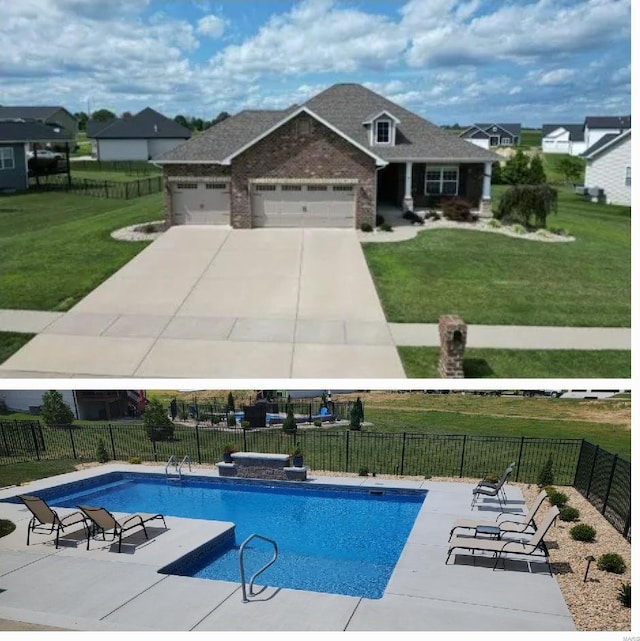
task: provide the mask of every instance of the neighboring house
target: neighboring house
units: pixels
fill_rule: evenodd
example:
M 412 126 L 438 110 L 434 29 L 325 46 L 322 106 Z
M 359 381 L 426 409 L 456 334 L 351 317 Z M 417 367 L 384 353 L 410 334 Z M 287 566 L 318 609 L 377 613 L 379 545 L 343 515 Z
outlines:
M 542 129 L 542 153 L 561 153 L 576 156 L 580 155 L 585 151 L 586 147 L 584 136 L 584 124 L 543 124 Z
M 145 406 L 145 391 L 139 390 L 58 390 L 62 396 L 64 401 L 70 408 L 78 420 L 111 420 L 124 417 L 136 416 L 142 412 Z M 6 408 L 13 411 L 28 412 L 38 416 L 43 404 L 43 395 L 48 390 L 2 390 L 0 394 L 0 400 L 4 402 Z
M 505 146 L 516 146 L 520 144 L 521 132 L 521 123 L 476 123 L 462 131 L 459 136 L 465 140 L 482 148 L 487 149 L 494 147 Z
M 105 122 L 87 121 L 87 137 L 92 139 L 92 155 L 102 161 L 127 161 L 152 160 L 169 151 L 191 137 L 191 131 L 167 117 L 150 108 L 146 108 L 129 118 L 117 118 Z
M 302 104 L 276 111 L 244 111 L 219 123 L 158 159 L 165 177 L 166 217 L 168 224 L 229 224 L 237 228 L 268 226 L 291 227 L 358 227 L 363 223 L 374 224 L 378 203 L 388 203 L 407 209 L 436 206 L 444 199 L 461 196 L 485 213 L 489 214 L 491 206 L 491 165 L 499 156 L 468 143 L 417 115 L 358 84 L 336 84 Z
M 619 133 L 610 133 L 598 138 L 597 142 L 587 149 L 582 155 L 586 162 L 584 187 L 589 190 L 594 200 L 598 199 L 598 190 L 602 190 L 604 199 L 608 204 L 631 205 L 631 128 Z
M 584 127 L 584 133 L 585 149 L 588 149 L 594 145 L 604 136 L 612 134 L 618 134 L 631 128 L 631 115 L 627 116 L 589 116 L 585 118 Z
M 73 145 L 73 134 L 55 125 L 49 125 L 34 121 L 14 120 L 0 120 L 0 190 L 15 191 L 27 190 L 29 186 L 28 173 L 29 163 L 27 155 L 30 148 L 35 144 L 41 147 L 48 145 L 54 145 L 68 148 Z
M 66 108 L 59 106 L 0 106 L 0 120 L 21 120 L 38 122 L 49 125 L 61 127 L 70 134 L 70 140 L 75 141 L 78 131 L 78 124 L 76 119 Z

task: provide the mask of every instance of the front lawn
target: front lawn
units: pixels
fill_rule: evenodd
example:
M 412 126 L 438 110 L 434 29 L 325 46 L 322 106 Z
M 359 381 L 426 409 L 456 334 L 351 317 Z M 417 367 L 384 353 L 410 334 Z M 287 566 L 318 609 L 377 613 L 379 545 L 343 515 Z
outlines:
M 146 246 L 145 242 L 131 243 L 112 240 L 110 231 L 126 226 L 162 218 L 162 194 L 158 193 L 130 201 L 104 199 L 61 192 L 33 192 L 0 196 L 0 308 L 66 311 L 130 260 Z
M 469 348 L 465 350 L 463 366 L 466 378 L 629 378 L 631 374 L 631 352 L 616 350 L 530 350 Z M 411 347 L 405 346 L 397 348 L 408 378 L 438 378 L 439 347 Z
M 34 334 L 21 333 L 5 332 L 0 331 L 0 363 L 4 362 L 7 358 L 18 350 L 34 337 Z
M 442 314 L 458 314 L 468 323 L 491 324 L 630 327 L 630 207 L 588 203 L 575 194 L 563 189 L 559 195 L 559 212 L 548 219 L 548 225 L 566 229 L 578 239 L 569 243 L 543 243 L 479 232 L 443 229 L 420 233 L 412 240 L 395 243 L 369 243 L 362 246 L 388 321 L 395 322 L 435 323 Z M 496 202 L 504 188 L 494 188 Z

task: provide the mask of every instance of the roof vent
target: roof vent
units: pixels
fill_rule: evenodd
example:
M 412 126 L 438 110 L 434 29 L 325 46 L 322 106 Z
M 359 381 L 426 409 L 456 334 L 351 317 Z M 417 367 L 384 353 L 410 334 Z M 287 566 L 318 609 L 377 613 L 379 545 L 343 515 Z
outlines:
M 154 124 L 154 132 L 157 133 L 158 133 L 158 125 L 156 124 Z

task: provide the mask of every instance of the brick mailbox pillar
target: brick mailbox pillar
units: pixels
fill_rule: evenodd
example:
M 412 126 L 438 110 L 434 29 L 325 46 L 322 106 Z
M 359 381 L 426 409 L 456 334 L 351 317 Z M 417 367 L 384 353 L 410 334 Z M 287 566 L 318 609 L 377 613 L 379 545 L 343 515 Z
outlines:
M 464 378 L 463 363 L 463 359 L 467 338 L 467 326 L 459 316 L 451 315 L 443 315 L 439 319 L 440 353 L 438 370 L 441 377 L 446 378 Z

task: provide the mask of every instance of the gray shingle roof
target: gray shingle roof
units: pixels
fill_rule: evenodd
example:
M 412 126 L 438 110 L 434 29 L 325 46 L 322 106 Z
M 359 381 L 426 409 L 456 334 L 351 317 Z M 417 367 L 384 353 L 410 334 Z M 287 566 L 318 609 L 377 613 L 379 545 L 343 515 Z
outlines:
M 542 124 L 542 138 L 559 128 L 563 128 L 569 132 L 569 139 L 572 141 L 584 141 L 584 129 L 583 124 Z
M 95 125 L 91 125 L 91 137 L 101 139 L 137 139 L 160 138 L 176 138 L 189 139 L 192 131 L 148 107 L 129 118 L 123 119 L 118 118 L 111 121 L 105 127 L 99 128 Z
M 105 121 L 88 120 L 86 124 L 86 131 L 87 137 L 92 138 L 101 131 L 101 130 L 114 123 L 116 119 L 110 119 Z
M 627 129 L 631 128 L 631 115 L 627 116 L 587 116 L 585 119 L 585 125 L 591 129 L 598 128 L 602 128 L 607 129 L 611 128 L 616 129 Z
M 0 119 L 13 119 L 17 118 L 32 119 L 40 121 L 44 121 L 60 109 L 67 111 L 64 107 L 58 106 L 0 106 Z
M 488 137 L 491 133 L 490 129 L 495 126 L 500 128 L 514 136 L 521 136 L 521 123 L 502 123 L 494 122 L 492 123 L 476 123 L 464 130 L 466 131 L 476 129 L 477 131 L 486 132 Z
M 384 160 L 481 161 L 487 162 L 499 160 L 497 155 L 467 142 L 359 84 L 336 84 L 312 98 L 303 105 L 352 140 Z M 284 111 L 244 111 L 215 125 L 201 135 L 164 154 L 159 160 L 172 162 L 191 161 L 219 162 L 235 153 L 299 108 L 296 104 Z M 385 110 L 401 121 L 397 127 L 396 146 L 369 145 L 369 129 L 362 124 L 370 116 Z
M 53 142 L 58 141 L 65 142 L 74 139 L 73 133 L 60 127 L 55 127 L 35 121 L 14 121 L 8 120 L 4 121 L 0 120 L 0 141 L 5 142 Z
M 603 148 L 617 138 L 621 138 L 625 136 L 630 136 L 632 130 L 628 129 L 623 132 L 619 133 L 614 133 L 606 134 L 600 138 L 600 139 L 581 154 L 582 157 L 590 157 L 599 152 Z

